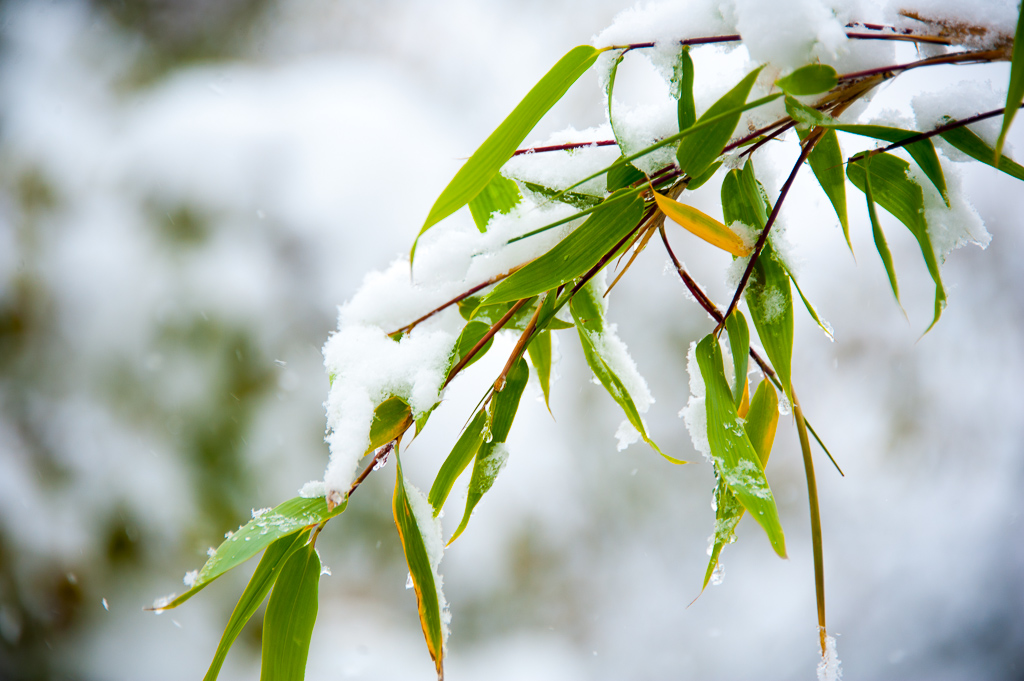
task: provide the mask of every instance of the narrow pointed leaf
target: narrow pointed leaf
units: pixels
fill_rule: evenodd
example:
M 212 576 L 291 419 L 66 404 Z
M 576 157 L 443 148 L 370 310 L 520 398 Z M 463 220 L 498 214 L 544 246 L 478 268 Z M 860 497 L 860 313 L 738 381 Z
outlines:
M 722 166 L 722 161 L 715 161 L 700 175 L 690 180 L 687 184 L 686 188 L 691 191 L 696 190 L 712 178 L 717 171 Z
M 718 121 L 698 135 L 690 135 L 682 139 L 677 150 L 677 160 L 681 170 L 692 176 L 699 176 L 717 159 L 733 134 L 741 114 L 737 111 Z M 744 104 L 761 69 L 759 67 L 746 76 L 732 89 L 711 106 L 688 130 L 692 129 L 709 119 L 724 113 L 733 111 Z
M 435 516 L 440 512 L 456 480 L 473 459 L 483 440 L 487 412 L 480 409 L 463 432 L 450 453 L 442 465 L 428 494 L 428 501 L 433 507 Z
M 367 450 L 367 454 L 381 447 L 401 436 L 413 423 L 411 408 L 403 399 L 393 396 L 384 401 L 375 409 L 370 431 L 370 444 Z
M 837 73 L 833 67 L 820 64 L 811 64 L 800 68 L 788 75 L 776 81 L 776 85 L 788 94 L 798 96 L 813 95 L 829 91 L 836 86 L 838 82 Z
M 878 253 L 883 263 L 892 291 L 897 302 L 901 307 L 897 278 L 890 251 L 879 221 L 872 190 L 870 173 L 864 172 L 864 191 L 867 203 L 867 207 L 872 228 L 873 239 Z
M 396 450 L 396 483 L 393 501 L 393 514 L 416 595 L 418 612 L 430 656 L 434 662 L 439 679 L 443 677 L 443 665 L 446 625 L 442 615 L 445 604 L 435 579 L 438 556 L 433 561 L 428 548 L 428 541 L 432 545 L 436 542 L 435 550 L 440 551 L 439 521 L 431 515 L 429 503 L 405 478 L 402 470 L 400 458 Z
M 485 299 L 486 304 L 512 301 L 530 297 L 556 288 L 586 273 L 639 223 L 643 213 L 643 202 L 637 195 L 626 199 L 603 204 L 585 222 L 549 251 L 498 284 Z
M 1016 28 L 1011 63 L 1011 68 L 1006 102 L 1002 126 L 995 150 L 995 161 L 997 165 L 1001 163 L 1000 159 L 1004 143 L 1014 118 L 1024 99 L 1024 19 L 1024 4 L 1022 4 Z
M 506 440 L 511 428 L 512 423 L 517 412 L 521 398 L 529 377 L 529 369 L 525 359 L 519 358 L 513 364 L 506 376 L 504 386 L 499 390 L 495 391 L 491 403 L 490 436 L 493 441 L 502 442 Z
M 708 436 L 715 464 L 729 489 L 764 530 L 779 557 L 786 557 L 784 534 L 779 519 L 774 497 L 765 477 L 761 462 L 734 408 L 729 387 L 725 377 L 721 351 L 715 338 L 710 334 L 697 344 L 696 356 L 707 391 L 706 395 Z
M 474 221 L 480 232 L 485 232 L 488 224 L 494 213 L 507 214 L 521 201 L 522 196 L 515 182 L 500 175 L 496 174 L 480 193 L 469 202 L 469 208 Z
M 218 577 L 256 555 L 277 540 L 318 524 L 343 512 L 347 505 L 347 499 L 330 511 L 324 497 L 308 498 L 296 497 L 281 504 L 275 508 L 262 513 L 234 533 L 230 533 L 199 572 L 191 588 L 186 592 L 152 609 L 159 611 L 177 607 Z
M 793 305 L 789 278 L 784 267 L 777 260 L 769 240 L 755 264 L 745 295 L 748 307 L 757 333 L 786 393 L 790 395 L 793 337 Z
M 726 326 L 732 358 L 734 371 L 734 381 L 732 392 L 734 404 L 739 408 L 746 390 L 749 346 L 749 331 L 745 317 L 739 310 L 735 310 L 726 321 Z
M 614 93 L 614 88 L 618 67 L 626 54 L 626 50 L 622 49 L 617 51 L 611 65 L 609 72 L 606 89 L 607 109 L 607 113 L 609 124 L 616 139 L 618 142 L 618 132 L 617 134 L 613 111 Z
M 871 173 L 872 194 L 875 201 L 893 215 L 911 231 L 918 243 L 927 267 L 936 287 L 933 322 L 928 327 L 929 331 L 938 320 L 946 303 L 946 295 L 941 279 L 938 262 L 925 221 L 922 188 L 908 176 L 909 163 L 889 154 L 873 154 L 868 165 L 855 160 L 847 165 L 847 176 L 857 188 L 866 193 L 867 172 Z
M 617 165 L 608 171 L 606 181 L 606 187 L 608 192 L 613 192 L 619 189 L 627 187 L 646 178 L 644 173 L 628 162 L 622 162 L 621 165 Z
M 677 104 L 677 113 L 678 127 L 680 131 L 684 130 L 692 126 L 696 121 L 696 113 L 693 92 L 694 77 L 695 71 L 693 62 L 689 52 L 689 46 L 683 46 L 680 52 L 680 57 L 673 74 L 673 87 L 678 91 Z
M 812 150 L 808 158 L 808 162 L 815 176 L 833 207 L 840 222 L 846 242 L 853 253 L 852 244 L 850 238 L 846 194 L 846 181 L 842 154 L 837 135 L 835 129 L 828 129 L 823 135 Z M 801 133 L 801 138 L 805 137 L 807 133 Z
M 997 164 L 995 160 L 995 150 L 966 126 L 964 126 L 941 133 L 941 137 L 958 150 L 979 161 L 1006 173 L 1019 180 L 1024 180 L 1024 168 L 1005 155 L 1001 155 Z M 948 116 L 945 122 L 951 122 Z
M 502 442 L 483 442 L 477 453 L 468 490 L 465 510 L 459 525 L 449 540 L 449 545 L 455 541 L 465 530 L 476 506 L 482 498 L 491 488 L 507 460 L 508 452 L 506 445 Z
M 671 463 L 682 464 L 687 462 L 667 455 L 649 437 L 634 400 L 613 368 L 604 358 L 601 353 L 604 346 L 602 336 L 605 332 L 602 304 L 590 285 L 582 288 L 570 301 L 570 310 L 574 319 L 585 358 L 595 376 L 623 411 L 630 424 L 638 431 L 645 442 Z
M 431 209 L 417 238 L 431 227 L 469 202 L 483 190 L 543 116 L 565 93 L 569 88 L 595 61 L 600 51 L 591 46 L 578 46 L 569 52 L 535 85 L 520 103 L 467 161 L 440 195 Z M 416 242 L 413 243 L 411 258 L 415 255 Z
M 490 330 L 490 324 L 479 320 L 472 320 L 464 327 L 457 341 L 449 363 L 449 370 L 465 357 L 469 352 L 484 336 Z M 493 336 L 473 357 L 466 366 L 470 366 L 484 356 L 490 348 L 493 342 Z
M 313 546 L 306 545 L 295 552 L 285 563 L 275 583 L 264 618 L 261 669 L 260 681 L 303 681 L 310 642 L 318 610 L 318 587 L 321 574 L 321 562 Z
M 226 657 L 232 645 L 246 624 L 266 598 L 278 577 L 285 563 L 293 554 L 304 546 L 309 537 L 309 530 L 280 538 L 271 544 L 266 550 L 234 609 L 219 643 L 212 662 L 203 681 L 215 681 Z
M 711 244 L 736 256 L 745 256 L 750 254 L 752 250 L 737 234 L 718 221 L 693 207 L 683 204 L 657 192 L 653 192 L 655 200 L 658 206 L 668 217 L 688 231 Z
M 775 388 L 768 380 L 762 380 L 758 386 L 750 403 L 750 407 L 745 418 L 744 429 L 761 463 L 763 469 L 766 465 L 772 449 L 779 419 L 778 398 Z
M 546 407 L 550 410 L 550 386 L 553 354 L 551 332 L 544 331 L 537 334 L 531 341 L 527 349 L 529 358 L 535 369 L 542 391 Z
M 576 192 L 560 191 L 538 184 L 524 181 L 523 186 L 529 191 L 538 194 L 546 199 L 564 203 L 580 210 L 584 210 L 591 209 L 599 205 L 602 201 L 602 197 Z
M 830 340 L 834 340 L 834 333 L 832 327 L 820 318 L 814 307 L 802 291 L 796 278 L 787 266 L 786 271 L 793 286 L 796 290 L 810 316 Z

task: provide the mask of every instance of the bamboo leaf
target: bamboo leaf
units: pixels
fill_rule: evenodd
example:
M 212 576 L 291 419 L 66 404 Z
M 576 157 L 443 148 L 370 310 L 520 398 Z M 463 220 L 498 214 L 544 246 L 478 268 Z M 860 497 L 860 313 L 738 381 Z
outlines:
M 485 232 L 488 224 L 494 213 L 507 214 L 521 201 L 522 196 L 515 182 L 500 175 L 496 174 L 480 193 L 469 202 L 469 208 L 474 221 L 480 232 Z
M 403 399 L 393 395 L 376 407 L 369 434 L 370 442 L 367 453 L 374 451 L 399 437 L 412 425 L 413 419 L 410 407 Z
M 632 397 L 613 368 L 613 363 L 609 363 L 601 353 L 605 346 L 602 337 L 605 333 L 604 320 L 604 310 L 598 295 L 589 284 L 577 292 L 570 301 L 570 310 L 574 319 L 585 358 L 595 376 L 623 411 L 628 421 L 639 433 L 645 442 L 671 463 L 682 464 L 687 462 L 667 455 L 651 440 Z
M 852 253 L 852 243 L 850 239 L 845 187 L 846 181 L 843 169 L 843 160 L 837 134 L 833 128 L 825 131 L 809 155 L 808 162 L 817 180 L 834 208 L 843 230 L 844 237 Z M 802 139 L 806 138 L 806 132 L 798 130 Z
M 298 549 L 285 563 L 275 583 L 264 619 L 260 681 L 301 681 L 304 677 L 310 641 L 318 610 L 318 587 L 321 574 L 321 563 L 313 545 L 309 544 Z
M 820 318 L 815 309 L 809 300 L 803 293 L 796 278 L 786 265 L 782 264 L 786 268 L 786 273 L 797 292 L 810 316 L 830 340 L 834 341 L 834 333 L 831 326 Z
M 692 126 L 696 121 L 696 113 L 693 92 L 694 76 L 695 72 L 692 58 L 689 53 L 689 46 L 684 45 L 681 50 L 679 60 L 674 70 L 672 83 L 673 87 L 678 93 L 677 102 L 677 113 L 678 127 L 680 131 L 684 130 Z
M 873 239 L 878 253 L 883 263 L 893 293 L 898 305 L 902 308 L 899 297 L 898 282 L 892 259 L 891 253 L 889 249 L 877 215 L 874 196 L 871 187 L 870 173 L 864 172 L 864 189 L 870 221 L 872 226 Z M 869 163 L 866 157 L 861 163 Z
M 749 342 L 749 331 L 745 317 L 739 310 L 735 310 L 726 321 L 726 326 L 732 358 L 734 371 L 734 383 L 732 389 L 733 400 L 736 407 L 739 408 L 747 386 L 747 377 Z
M 937 322 L 946 303 L 946 295 L 942 283 L 938 264 L 924 217 L 922 188 L 908 176 L 909 163 L 889 154 L 872 154 L 869 166 L 859 161 L 860 157 L 851 160 L 847 167 L 847 176 L 857 188 L 866 193 L 867 173 L 871 174 L 870 181 L 874 200 L 893 215 L 909 229 L 917 241 L 930 274 L 936 286 L 934 316 L 928 330 Z
M 602 204 L 586 221 L 549 251 L 498 284 L 484 300 L 488 304 L 512 301 L 530 297 L 556 288 L 586 273 L 639 223 L 643 213 L 643 201 L 635 195 L 630 198 Z
M 420 236 L 431 227 L 469 202 L 483 190 L 543 116 L 565 93 L 574 82 L 594 63 L 601 51 L 591 46 L 578 46 L 566 54 L 530 91 L 521 102 L 465 163 L 434 203 L 413 245 L 409 260 L 414 259 L 416 244 Z
M 760 66 L 742 79 L 736 86 L 717 101 L 687 130 L 691 130 L 702 123 L 727 112 L 733 112 L 719 120 L 698 135 L 692 135 L 682 139 L 677 150 L 677 160 L 681 171 L 692 176 L 699 176 L 717 159 L 733 134 L 740 117 L 738 108 L 744 104 L 761 69 Z
M 784 534 L 780 523 L 774 498 L 765 476 L 760 459 L 751 442 L 733 405 L 730 389 L 725 377 L 721 350 L 716 339 L 710 334 L 697 344 L 696 356 L 706 388 L 707 421 L 708 437 L 716 467 L 731 492 L 736 495 L 742 505 L 763 528 L 777 554 L 781 557 L 786 557 Z
M 393 504 L 394 517 L 416 595 L 418 612 L 430 656 L 434 662 L 439 679 L 443 678 L 443 667 L 444 649 L 447 627 L 443 614 L 446 609 L 446 604 L 438 583 L 436 570 L 440 557 L 441 546 L 439 521 L 432 515 L 429 504 L 419 491 L 406 480 L 402 470 L 400 456 L 395 451 L 397 472 Z
M 454 542 L 465 530 L 476 506 L 482 498 L 492 487 L 497 476 L 503 468 L 507 460 L 508 452 L 507 448 L 503 442 L 490 441 L 482 444 L 477 453 L 468 490 L 465 510 L 459 525 L 449 540 L 448 545 Z
M 449 370 L 465 357 L 469 352 L 484 336 L 490 330 L 490 324 L 479 320 L 475 320 L 468 322 L 460 334 L 449 362 Z M 470 366 L 484 356 L 491 346 L 493 341 L 492 337 L 465 366 Z
M 697 189 L 713 177 L 715 173 L 721 167 L 722 163 L 721 161 L 716 161 L 709 166 L 702 174 L 695 178 L 692 178 L 687 184 L 686 189 L 693 191 Z
M 543 394 L 546 406 L 550 413 L 550 386 L 553 354 L 551 332 L 546 330 L 536 334 L 527 347 L 528 356 L 535 369 Z
M 791 389 L 791 377 L 793 334 L 793 314 L 792 297 L 789 278 L 785 269 L 776 258 L 772 244 L 768 241 L 754 266 L 745 295 L 751 317 L 759 337 L 784 389 L 788 395 Z
M 1024 99 L 1024 20 L 1024 5 L 1022 3 L 1016 29 L 1011 60 L 1011 68 L 1006 102 L 1001 131 L 995 149 L 995 163 L 999 166 L 1003 146 L 1013 120 Z
M 505 377 L 505 382 L 501 389 L 496 389 L 493 395 L 491 405 L 491 416 L 489 425 L 490 439 L 496 442 L 502 442 L 506 440 L 519 405 L 521 398 L 529 377 L 529 369 L 525 360 L 520 357 L 512 365 Z
M 1019 180 L 1024 180 L 1024 168 L 1005 155 L 1001 155 L 997 164 L 995 157 L 995 150 L 966 126 L 962 126 L 941 133 L 941 137 L 958 150 L 981 162 L 1006 173 Z M 944 122 L 952 122 L 947 116 Z
M 625 48 L 617 51 L 610 68 L 606 89 L 607 109 L 607 113 L 609 124 L 617 141 L 619 138 L 616 129 L 613 111 L 613 100 L 614 86 L 617 74 L 617 70 L 626 53 Z
M 154 606 L 153 610 L 160 611 L 176 607 L 190 598 L 218 577 L 256 555 L 277 540 L 318 524 L 342 513 L 347 505 L 347 498 L 330 511 L 323 497 L 310 498 L 296 497 L 281 504 L 273 509 L 262 512 L 254 512 L 254 518 L 234 533 L 228 533 L 225 540 L 211 556 L 196 577 L 191 588 L 183 594 Z
M 902 142 L 920 134 L 920 132 L 878 125 L 860 125 L 842 124 L 832 117 L 824 114 L 802 104 L 791 97 L 786 97 L 787 112 L 796 120 L 807 122 L 811 121 L 812 125 L 830 128 L 892 143 Z M 947 206 L 950 206 L 944 175 L 937 155 L 930 139 L 922 139 L 903 147 L 910 155 L 930 180 L 939 192 Z
M 486 414 L 485 410 L 479 410 L 463 432 L 450 453 L 442 465 L 428 494 L 428 501 L 433 506 L 435 516 L 440 512 L 456 480 L 473 460 L 483 440 L 484 430 L 486 423 Z
M 203 681 L 215 681 L 226 657 L 232 645 L 248 621 L 266 598 L 278 577 L 286 561 L 305 544 L 309 537 L 309 530 L 281 538 L 273 542 L 266 550 L 234 609 L 219 643 L 213 659 Z
M 813 95 L 829 91 L 836 86 L 838 82 L 837 73 L 833 67 L 820 64 L 812 64 L 799 68 L 786 76 L 777 80 L 776 85 L 791 96 Z
M 736 256 L 746 256 L 752 252 L 752 248 L 744 243 L 742 239 L 734 232 L 718 221 L 693 207 L 683 204 L 657 192 L 653 192 L 655 200 L 658 206 L 668 217 L 688 231 L 709 243 Z
M 619 189 L 627 187 L 646 178 L 644 173 L 628 162 L 623 162 L 619 165 L 613 166 L 607 173 L 606 183 L 607 191 L 613 192 Z
M 580 210 L 584 210 L 593 208 L 599 205 L 602 201 L 601 197 L 576 192 L 560 191 L 549 188 L 535 183 L 523 181 L 523 184 L 526 189 L 542 196 L 548 200 L 558 201 L 564 203 Z

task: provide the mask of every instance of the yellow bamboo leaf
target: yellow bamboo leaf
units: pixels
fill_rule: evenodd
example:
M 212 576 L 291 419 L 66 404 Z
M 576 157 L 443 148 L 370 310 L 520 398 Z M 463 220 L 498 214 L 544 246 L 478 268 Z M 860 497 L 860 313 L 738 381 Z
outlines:
M 654 191 L 654 197 L 659 209 L 675 222 L 698 237 L 736 256 L 749 256 L 752 250 L 740 237 L 720 222 L 696 209 L 681 203 Z

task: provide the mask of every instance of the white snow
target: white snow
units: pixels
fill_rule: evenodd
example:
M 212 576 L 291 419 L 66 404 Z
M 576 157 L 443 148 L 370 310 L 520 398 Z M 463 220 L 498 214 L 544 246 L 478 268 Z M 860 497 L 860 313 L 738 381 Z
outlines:
M 298 493 L 301 498 L 311 498 L 324 497 L 326 493 L 324 481 L 313 480 L 306 483 L 301 487 Z
M 696 357 L 697 342 L 693 341 L 690 345 L 687 355 L 687 369 L 689 376 L 689 384 L 690 396 L 686 406 L 678 413 L 683 419 L 695 449 L 704 455 L 706 461 L 712 462 L 712 455 L 707 430 L 706 395 L 706 387 Z
M 826 636 L 826 649 L 824 654 L 820 660 L 817 667 L 817 673 L 818 681 L 841 681 L 842 675 L 841 662 L 837 654 L 835 637 L 830 636 Z

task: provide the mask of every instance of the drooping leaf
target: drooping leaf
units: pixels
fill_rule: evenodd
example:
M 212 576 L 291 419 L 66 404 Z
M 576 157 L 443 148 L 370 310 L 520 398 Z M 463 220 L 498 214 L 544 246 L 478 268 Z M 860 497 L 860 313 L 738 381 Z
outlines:
M 729 489 L 764 530 L 777 554 L 786 557 L 785 542 L 774 498 L 765 476 L 759 456 L 753 446 L 733 405 L 731 393 L 725 376 L 721 350 L 715 337 L 709 334 L 697 344 L 696 357 L 706 388 L 707 423 L 708 437 L 716 467 Z
M 644 441 L 667 460 L 677 465 L 687 462 L 667 455 L 649 437 L 639 412 L 632 397 L 610 363 L 606 361 L 602 354 L 604 347 L 602 336 L 605 332 L 603 308 L 598 295 L 589 284 L 577 292 L 570 301 L 570 310 L 574 319 L 585 358 L 595 376 L 623 411 L 630 424 L 637 430 Z
M 709 166 L 702 174 L 697 177 L 691 179 L 687 184 L 687 189 L 693 191 L 697 189 L 708 181 L 722 165 L 722 161 L 716 161 Z
M 501 389 L 496 389 L 491 402 L 491 416 L 489 425 L 491 441 L 502 442 L 506 440 L 515 416 L 518 410 L 519 403 L 529 377 L 529 369 L 526 361 L 520 357 L 515 361 L 505 377 L 505 382 Z
M 394 440 L 403 434 L 413 423 L 411 408 L 403 399 L 394 396 L 389 398 L 376 407 L 369 434 L 370 442 L 367 453 L 375 450 Z
M 550 413 L 550 390 L 552 363 L 553 357 L 551 331 L 544 331 L 537 334 L 531 341 L 527 349 L 529 358 L 537 374 L 544 398 L 545 404 Z
M 962 126 L 941 133 L 941 137 L 958 150 L 983 163 L 1002 171 L 1019 180 L 1024 180 L 1024 168 L 1005 155 L 1001 155 L 997 165 L 995 159 L 995 150 L 966 126 Z M 949 123 L 952 119 L 946 117 L 945 122 Z
M 274 585 L 264 620 L 261 663 L 261 681 L 303 681 L 310 642 L 318 610 L 318 587 L 321 574 L 321 562 L 312 543 L 298 549 L 287 559 Z
M 434 662 L 439 679 L 443 678 L 443 666 L 445 635 L 445 625 L 442 614 L 443 598 L 440 594 L 435 577 L 436 564 L 432 563 L 427 542 L 440 544 L 440 536 L 434 536 L 438 529 L 437 520 L 431 515 L 429 503 L 416 489 L 407 482 L 402 470 L 400 458 L 397 449 L 395 453 L 397 471 L 393 505 L 393 513 L 416 596 L 420 622 L 431 658 Z M 423 508 L 419 514 L 414 508 L 413 504 Z
M 852 253 L 852 243 L 850 239 L 845 187 L 846 185 L 843 160 L 837 134 L 833 128 L 825 131 L 810 153 L 808 162 L 817 180 L 834 208 L 843 230 L 844 237 Z M 798 131 L 802 139 L 806 137 L 806 132 Z
M 734 372 L 734 383 L 732 387 L 732 393 L 735 406 L 739 408 L 742 398 L 747 386 L 747 377 L 749 342 L 749 331 L 746 320 L 742 313 L 737 308 L 726 321 L 726 328 L 732 357 Z
M 467 495 L 465 511 L 459 525 L 449 540 L 449 545 L 457 539 L 465 530 L 476 506 L 493 485 L 495 480 L 507 461 L 508 451 L 504 442 L 483 442 L 477 453 Z
M 740 170 L 733 169 L 727 172 L 723 180 L 721 190 L 721 198 L 725 223 L 730 225 L 739 223 L 758 230 L 763 229 L 764 223 L 761 218 L 764 212 L 763 208 L 759 213 L 747 198 L 747 195 L 744 190 Z
M 530 297 L 556 288 L 584 274 L 637 226 L 643 214 L 643 201 L 636 195 L 629 198 L 612 202 L 606 201 L 580 226 L 549 251 L 498 284 L 484 300 L 488 304 L 512 301 Z
M 234 609 L 219 643 L 213 659 L 203 681 L 215 681 L 226 657 L 232 645 L 248 621 L 266 598 L 278 577 L 286 561 L 308 541 L 310 531 L 306 530 L 277 540 L 268 547 Z
M 549 200 L 558 201 L 572 206 L 577 209 L 584 210 L 594 208 L 602 202 L 602 197 L 576 192 L 564 192 L 549 188 L 536 183 L 528 182 L 524 181 L 523 184 L 526 189 L 542 196 Z
M 690 135 L 682 139 L 677 150 L 677 160 L 681 171 L 694 177 L 702 174 L 718 157 L 733 134 L 741 114 L 737 111 L 716 122 L 698 135 Z M 694 125 L 687 128 L 688 131 L 716 116 L 736 110 L 744 104 L 761 69 L 760 66 L 742 79 L 736 86 L 717 101 L 698 119 Z
M 804 105 L 791 97 L 786 97 L 786 110 L 795 120 L 854 134 L 893 143 L 902 142 L 920 134 L 916 131 L 876 125 L 842 124 L 832 117 Z M 948 192 L 940 162 L 930 139 L 921 139 L 903 147 L 910 155 L 930 180 L 939 192 L 947 206 L 949 206 Z
M 655 200 L 658 206 L 668 217 L 688 231 L 711 244 L 736 256 L 745 256 L 750 254 L 752 250 L 737 234 L 718 221 L 693 207 L 683 204 L 657 192 L 653 192 Z
M 645 179 L 644 173 L 628 162 L 624 162 L 620 165 L 617 165 L 607 172 L 606 185 L 607 191 L 612 192 L 629 186 Z
M 626 53 L 625 48 L 617 51 L 612 61 L 609 71 L 606 88 L 607 110 L 607 115 L 612 132 L 618 142 L 619 137 L 616 129 L 615 120 L 613 112 L 614 92 L 614 87 L 617 74 L 617 70 Z
M 347 498 L 330 511 L 323 497 L 309 498 L 295 497 L 270 510 L 255 513 L 256 517 L 238 530 L 228 534 L 225 540 L 214 552 L 200 571 L 189 590 L 173 599 L 152 608 L 159 611 L 176 607 L 190 598 L 218 577 L 259 553 L 277 540 L 318 524 L 343 512 L 347 505 Z
M 922 188 L 908 176 L 909 163 L 889 154 L 872 154 L 869 166 L 855 160 L 847 165 L 847 174 L 852 183 L 862 192 L 866 192 L 866 173 L 870 171 L 872 193 L 874 200 L 893 215 L 909 229 L 917 241 L 930 274 L 936 286 L 934 316 L 928 330 L 937 322 L 946 303 L 946 295 L 942 283 L 938 263 L 925 220 Z
M 995 164 L 1000 164 L 1002 149 L 1013 120 L 1024 99 L 1024 4 L 1022 4 L 1016 28 L 1011 63 L 1011 68 L 1006 103 L 1001 130 L 995 149 Z
M 696 113 L 693 92 L 694 77 L 695 71 L 693 62 L 689 52 L 689 46 L 684 45 L 680 52 L 680 57 L 674 69 L 672 86 L 678 92 L 677 103 L 677 113 L 678 127 L 680 131 L 684 130 L 692 126 L 696 121 Z
M 473 460 L 483 439 L 487 417 L 485 410 L 479 410 L 463 432 L 450 453 L 442 465 L 428 494 L 428 501 L 433 507 L 435 516 L 440 512 L 456 480 Z
M 417 238 L 431 227 L 469 202 L 483 190 L 543 116 L 565 93 L 569 88 L 595 61 L 601 51 L 591 46 L 578 46 L 566 54 L 531 90 L 509 115 L 465 163 L 434 203 Z M 415 256 L 416 241 L 411 250 L 411 259 Z
M 480 232 L 485 232 L 493 213 L 507 214 L 521 201 L 522 196 L 515 182 L 497 173 L 478 195 L 468 202 L 469 208 L 474 221 Z
M 457 341 L 450 360 L 449 370 L 465 357 L 469 352 L 484 336 L 490 330 L 490 324 L 479 320 L 472 320 L 464 327 Z M 490 348 L 493 341 L 493 336 L 473 357 L 466 366 L 470 366 L 484 356 Z
M 770 241 L 768 241 L 754 267 L 745 294 L 752 320 L 770 361 L 788 396 L 791 389 L 791 374 L 794 319 L 790 281 L 785 268 L 778 261 Z
M 797 69 L 788 75 L 777 80 L 776 85 L 788 94 L 798 96 L 813 95 L 829 91 L 837 85 L 838 81 L 837 74 L 834 68 L 828 65 L 818 64 L 811 64 Z
M 792 271 L 782 263 L 785 268 L 788 276 L 793 286 L 796 290 L 810 316 L 829 339 L 834 341 L 834 332 L 830 325 L 820 318 L 814 307 L 802 291 L 796 278 Z
M 867 203 L 867 207 L 872 228 L 873 239 L 878 253 L 883 263 L 893 293 L 898 305 L 902 308 L 899 296 L 898 282 L 891 255 L 877 214 L 874 197 L 871 186 L 871 174 L 865 171 L 864 180 L 864 191 Z M 869 163 L 869 158 L 864 158 L 860 163 Z

